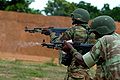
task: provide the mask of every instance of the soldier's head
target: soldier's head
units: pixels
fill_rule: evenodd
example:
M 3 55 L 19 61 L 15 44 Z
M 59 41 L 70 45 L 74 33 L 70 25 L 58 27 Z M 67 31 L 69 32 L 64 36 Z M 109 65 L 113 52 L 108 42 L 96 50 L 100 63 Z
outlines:
M 90 19 L 90 15 L 88 11 L 84 9 L 80 8 L 79 8 L 75 10 L 71 13 L 71 15 L 73 22 L 72 24 L 87 24 Z
M 115 30 L 116 28 L 114 19 L 109 16 L 103 15 L 104 16 L 99 16 L 93 19 L 92 24 L 91 22 L 91 27 L 90 31 L 94 33 L 95 33 L 96 37 L 96 39 L 101 37 L 105 35 L 112 34 Z

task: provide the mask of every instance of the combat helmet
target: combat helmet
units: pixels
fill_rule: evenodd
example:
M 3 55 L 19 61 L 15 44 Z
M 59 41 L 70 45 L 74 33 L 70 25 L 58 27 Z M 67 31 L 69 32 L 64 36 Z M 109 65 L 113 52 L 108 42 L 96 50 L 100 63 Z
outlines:
M 92 24 L 91 22 L 91 27 L 90 31 L 93 32 L 97 32 L 101 35 L 109 34 L 115 31 L 116 27 L 115 26 L 115 21 L 113 20 L 114 19 L 109 16 L 102 15 L 104 16 L 99 16 L 93 19 Z
M 90 19 L 90 15 L 88 11 L 84 9 L 80 8 L 77 9 L 72 12 L 74 13 L 71 13 L 71 17 L 74 19 L 78 20 L 82 22 L 88 23 L 89 19 Z

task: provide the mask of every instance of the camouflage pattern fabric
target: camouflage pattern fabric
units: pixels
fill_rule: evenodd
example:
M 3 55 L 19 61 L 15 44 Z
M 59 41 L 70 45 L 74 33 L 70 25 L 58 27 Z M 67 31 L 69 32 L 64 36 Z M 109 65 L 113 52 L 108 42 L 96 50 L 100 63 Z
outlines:
M 73 43 L 74 41 L 78 41 L 82 43 L 83 43 L 87 37 L 87 31 L 84 27 L 80 26 L 73 26 L 73 27 L 69 29 L 60 37 L 60 41 L 67 40 L 68 40 L 72 39 Z M 88 40 L 87 43 L 95 43 L 94 34 L 93 36 L 91 35 Z
M 92 52 L 89 52 L 94 61 L 98 66 L 97 72 L 95 72 L 99 74 L 96 74 L 96 76 L 95 80 L 120 80 L 120 35 L 116 33 L 115 33 L 111 35 L 106 35 L 99 39 L 95 45 L 93 47 L 91 51 Z
M 88 70 L 83 68 L 83 67 L 79 65 L 78 67 L 75 63 L 77 63 L 74 61 L 76 61 L 74 57 L 70 66 L 69 66 L 67 70 L 68 70 L 67 73 L 69 77 L 70 78 L 64 80 L 68 80 L 91 80 L 91 79 L 88 73 Z
M 64 34 L 60 36 L 62 37 L 59 37 L 55 36 L 54 32 L 51 36 L 51 40 L 54 41 L 52 40 L 56 41 L 71 40 L 71 38 L 73 42 L 76 41 L 80 41 L 78 42 L 84 43 L 84 42 L 87 37 L 87 33 L 86 29 L 81 26 L 73 26 L 73 27 L 69 29 L 65 32 L 64 33 Z M 67 74 L 68 76 L 66 76 L 65 80 L 90 80 L 89 74 L 88 74 L 86 69 L 82 69 L 84 68 L 81 66 L 76 66 L 74 57 L 70 66 L 69 65 L 67 72 L 68 70 Z M 94 34 L 92 37 L 91 35 L 87 42 L 88 43 L 95 43 Z M 67 78 L 69 75 L 69 79 L 67 79 Z

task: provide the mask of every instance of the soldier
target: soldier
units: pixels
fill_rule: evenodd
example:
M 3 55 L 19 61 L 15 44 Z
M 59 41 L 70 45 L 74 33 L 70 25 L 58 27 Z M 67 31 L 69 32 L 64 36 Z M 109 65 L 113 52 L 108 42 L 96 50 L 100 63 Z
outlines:
M 99 75 L 99 80 L 120 80 L 120 35 L 115 32 L 116 27 L 115 24 L 114 20 L 109 16 L 104 16 L 106 15 L 97 17 L 92 21 L 91 26 L 91 27 L 90 31 L 94 33 L 97 40 L 98 40 L 94 46 L 93 46 L 91 50 L 84 55 L 83 56 L 78 52 L 77 51 L 77 50 L 73 48 L 71 44 L 70 44 L 65 41 L 63 49 L 63 51 L 68 52 L 74 56 L 75 56 L 76 60 L 77 61 L 79 65 L 81 65 L 85 68 L 89 68 L 96 64 L 100 67 L 98 68 L 102 70 L 98 72 L 102 73 Z M 94 79 L 97 80 L 98 80 L 98 79 Z
M 59 37 L 55 36 L 55 34 L 53 33 L 50 34 L 51 40 L 53 42 L 68 40 L 71 40 L 71 38 L 73 42 L 76 42 L 87 43 L 85 42 L 89 43 L 93 43 L 95 42 L 93 38 L 94 38 L 94 36 L 89 39 L 88 38 L 89 34 L 88 36 L 88 29 L 87 31 L 88 27 L 88 22 L 90 18 L 90 16 L 87 10 L 79 8 L 75 10 L 74 10 L 72 14 L 71 15 L 73 23 L 72 22 L 73 26 L 73 27 L 70 28 L 66 31 Z M 81 66 L 77 66 L 75 63 L 74 57 L 73 56 L 71 64 L 68 66 L 67 71 L 67 77 L 66 75 L 65 80 L 83 80 L 90 79 L 89 75 L 88 74 L 86 69 L 82 69 L 84 68 Z M 60 50 L 61 53 L 64 54 L 64 52 Z M 60 63 L 61 61 L 61 56 L 60 58 Z M 63 55 L 62 56 L 63 58 Z

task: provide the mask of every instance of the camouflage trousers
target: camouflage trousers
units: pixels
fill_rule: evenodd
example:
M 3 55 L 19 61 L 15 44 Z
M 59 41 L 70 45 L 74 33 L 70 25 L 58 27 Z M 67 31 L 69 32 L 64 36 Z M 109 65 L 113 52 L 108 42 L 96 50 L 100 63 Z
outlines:
M 64 80 L 92 80 L 93 75 L 92 77 L 91 75 L 93 74 L 94 70 L 94 68 L 90 69 L 86 69 L 80 65 L 77 65 L 75 61 L 77 60 L 74 58 L 73 57 L 71 64 L 67 69 L 67 71 L 66 76 Z M 92 72 L 92 73 L 91 74 L 91 72 Z M 95 74 L 95 73 L 94 72 L 94 74 Z
M 67 73 L 65 78 L 63 79 L 66 80 L 92 80 L 89 75 L 90 74 L 86 73 L 86 71 L 82 71 L 77 73 L 76 72 L 74 73 L 70 73 L 72 74 Z
M 69 77 L 65 77 L 64 80 L 94 80 L 92 79 L 88 76 L 87 75 L 82 78 L 77 78 Z
M 102 67 L 98 65 L 97 67 L 95 76 L 93 80 L 120 80 L 120 63 L 116 64 L 112 65 L 114 64 L 107 66 L 108 67 L 104 69 L 108 71 L 103 71 L 103 67 Z M 106 73 L 105 74 L 105 72 L 106 72 Z

